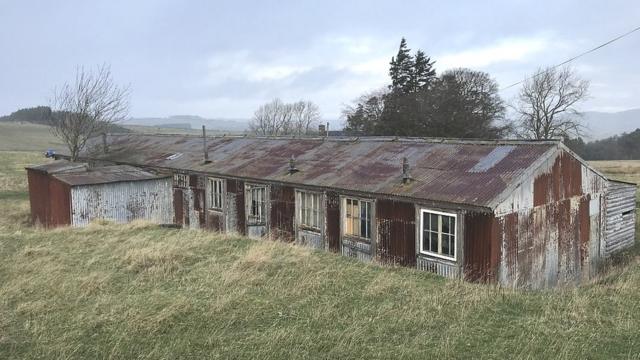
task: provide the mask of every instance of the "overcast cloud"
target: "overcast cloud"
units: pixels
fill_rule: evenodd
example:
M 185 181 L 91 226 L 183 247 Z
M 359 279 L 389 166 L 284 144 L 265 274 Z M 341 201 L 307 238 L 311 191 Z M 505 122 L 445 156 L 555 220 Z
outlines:
M 452 67 L 466 67 L 487 71 L 504 87 L 535 71 L 537 67 L 555 64 L 640 25 L 640 1 L 505 1 L 501 2 L 425 1 L 324 1 L 306 1 L 71 1 L 59 2 L 13 1 L 0 3 L 0 114 L 12 112 L 18 108 L 46 104 L 54 87 L 73 77 L 77 65 L 92 66 L 108 62 L 117 81 L 130 84 L 132 91 L 131 116 L 138 117 L 189 114 L 207 117 L 249 118 L 258 105 L 275 97 L 285 100 L 309 99 L 319 104 L 325 119 L 338 119 L 342 106 L 363 92 L 386 86 L 389 57 L 395 54 L 400 38 L 404 35 L 412 49 L 421 48 L 434 59 L 439 72 Z M 595 53 L 583 57 L 574 64 L 581 75 L 592 82 L 591 97 L 583 106 L 584 110 L 617 111 L 640 107 L 640 73 L 637 68 L 640 55 L 640 31 Z M 514 96 L 515 88 L 502 93 L 507 100 Z

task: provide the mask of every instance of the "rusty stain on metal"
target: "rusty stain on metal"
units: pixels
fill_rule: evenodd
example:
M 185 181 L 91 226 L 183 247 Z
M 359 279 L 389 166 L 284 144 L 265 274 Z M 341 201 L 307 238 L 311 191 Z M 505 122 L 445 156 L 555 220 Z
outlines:
M 287 242 L 291 242 L 294 240 L 295 204 L 295 192 L 293 187 L 273 185 L 270 190 L 271 204 L 271 212 L 270 216 L 271 222 L 271 231 L 273 236 Z
M 472 281 L 478 281 L 482 282 L 495 281 L 497 272 L 500 253 L 500 248 L 496 234 L 496 219 L 490 214 L 469 212 L 464 215 L 464 255 L 464 268 L 465 279 Z
M 341 245 L 340 244 L 340 202 L 339 193 L 332 191 L 328 191 L 326 194 L 327 199 L 326 212 L 326 236 L 329 250 L 333 252 L 340 252 Z
M 415 266 L 416 262 L 415 217 L 415 207 L 412 203 L 389 200 L 378 200 L 376 203 L 376 219 L 378 230 L 377 246 L 376 253 L 381 262 L 396 264 L 407 266 Z

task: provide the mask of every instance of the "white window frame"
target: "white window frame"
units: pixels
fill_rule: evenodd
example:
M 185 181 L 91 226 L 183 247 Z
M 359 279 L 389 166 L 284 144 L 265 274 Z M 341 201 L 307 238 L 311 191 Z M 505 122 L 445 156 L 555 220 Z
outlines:
M 189 175 L 185 174 L 178 173 L 174 173 L 173 178 L 173 183 L 174 187 L 184 188 L 188 188 L 189 186 L 189 179 L 190 181 Z
M 247 218 L 247 225 L 253 226 L 266 225 L 267 223 L 267 205 L 268 187 L 265 185 L 257 185 L 251 184 L 246 186 L 246 194 L 248 207 Z M 257 210 L 257 214 L 253 215 L 253 204 L 254 190 L 256 194 L 257 193 L 262 193 L 262 199 L 257 201 L 258 204 L 256 208 Z
M 458 221 L 458 217 L 456 213 L 451 213 L 433 210 L 425 209 L 420 209 L 420 227 L 419 229 L 420 235 L 419 252 L 422 254 L 452 261 L 456 261 L 457 257 L 458 246 L 457 241 L 458 240 L 457 233 Z M 431 214 L 440 215 L 439 219 L 442 219 L 442 216 L 446 216 L 454 218 L 455 222 L 455 226 L 453 228 L 453 233 L 447 233 L 447 235 L 453 235 L 453 239 L 454 247 L 453 256 L 444 255 L 430 251 L 425 251 L 423 246 L 424 238 L 424 213 Z M 438 239 L 439 247 L 442 248 L 442 236 L 441 221 L 439 220 Z
M 373 240 L 374 232 L 374 201 L 370 199 L 363 199 L 355 197 L 347 197 L 342 197 L 342 235 L 348 237 L 363 239 L 369 241 Z M 366 203 L 370 204 L 369 211 L 365 213 L 368 218 L 368 223 L 369 237 L 361 235 L 361 223 L 363 220 L 361 215 L 357 217 L 351 216 L 352 219 L 357 219 L 358 223 L 358 231 L 359 235 L 353 234 L 347 232 L 348 215 L 347 206 L 348 201 L 356 201 L 359 203 L 358 208 L 358 212 L 361 214 L 361 208 L 362 204 Z
M 207 206 L 209 210 L 222 211 L 224 206 L 225 191 L 224 187 L 225 183 L 224 179 L 212 177 L 207 177 L 207 188 L 208 194 L 207 198 L 208 202 Z
M 323 194 L 319 192 L 308 191 L 304 190 L 296 190 L 296 213 L 299 225 L 303 227 L 320 231 L 323 225 L 322 222 L 323 217 L 322 212 L 324 208 L 323 203 Z M 310 219 L 309 223 L 306 219 Z M 308 206 L 310 202 L 311 206 Z

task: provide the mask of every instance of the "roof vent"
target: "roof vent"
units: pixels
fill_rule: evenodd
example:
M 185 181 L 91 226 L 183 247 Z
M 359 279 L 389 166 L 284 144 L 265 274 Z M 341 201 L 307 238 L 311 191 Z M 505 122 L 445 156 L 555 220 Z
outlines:
M 408 159 L 407 157 L 403 157 L 402 164 L 402 180 L 403 184 L 407 184 L 411 182 L 412 179 L 411 178 L 409 172 L 409 164 Z
M 203 159 L 202 163 L 205 164 L 207 164 L 211 162 L 208 157 L 207 141 L 206 134 L 205 125 L 202 125 L 202 130 L 203 150 Z
M 289 161 L 289 166 L 288 173 L 291 175 L 296 173 L 300 171 L 296 168 L 295 161 L 295 157 L 292 155 Z
M 180 153 L 176 153 L 172 154 L 166 157 L 166 160 L 174 160 L 179 158 L 184 154 Z

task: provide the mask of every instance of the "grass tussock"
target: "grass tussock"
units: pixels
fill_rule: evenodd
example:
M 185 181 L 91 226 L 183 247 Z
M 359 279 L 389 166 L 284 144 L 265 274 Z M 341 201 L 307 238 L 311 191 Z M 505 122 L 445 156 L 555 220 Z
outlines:
M 62 228 L 47 230 L 29 225 L 26 184 L 10 184 L 11 190 L 24 195 L 0 198 L 0 359 L 61 358 L 261 358 L 269 359 L 302 358 L 638 358 L 640 351 L 640 250 L 638 246 L 610 260 L 608 273 L 579 288 L 524 292 L 439 278 L 431 274 L 400 267 L 384 267 L 278 242 L 251 240 L 234 235 L 222 235 L 202 231 L 167 229 L 143 222 L 120 225 L 100 220 L 83 229 Z M 0 170 L 16 178 L 20 169 L 0 154 Z

